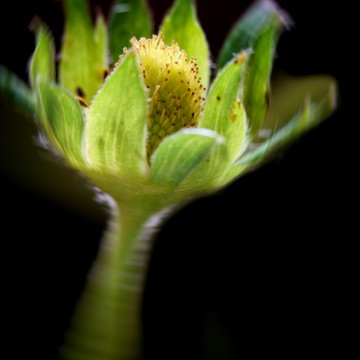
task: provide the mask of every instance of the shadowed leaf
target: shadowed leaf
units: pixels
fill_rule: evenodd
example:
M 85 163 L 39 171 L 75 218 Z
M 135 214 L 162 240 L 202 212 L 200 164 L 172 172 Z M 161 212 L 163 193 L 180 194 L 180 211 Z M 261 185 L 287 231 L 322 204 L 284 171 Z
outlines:
M 111 11 L 109 23 L 109 31 L 110 35 L 109 39 L 112 58 L 114 62 L 118 61 L 119 55 L 123 53 L 123 48 L 130 45 L 129 40 L 133 37 L 139 38 L 144 37 L 149 38 L 152 34 L 152 22 L 149 9 L 145 0 L 117 0 L 114 5 Z
M 79 104 L 68 92 L 56 85 L 51 83 L 42 82 L 39 86 L 39 90 L 42 108 L 48 124 L 51 130 L 51 134 L 48 136 L 55 138 L 55 142 L 70 164 L 76 165 L 80 165 L 84 163 L 82 152 L 83 118 L 82 110 Z
M 61 59 L 59 67 L 59 72 L 60 82 L 75 95 L 79 95 L 89 102 L 101 86 L 104 80 L 104 72 L 107 68 L 107 38 L 106 25 L 100 16 L 94 29 L 92 22 L 86 0 L 64 0 L 65 18 L 65 27 L 64 38 L 61 53 Z
M 34 97 L 31 91 L 25 82 L 24 82 L 13 73 L 4 66 L 0 65 L 0 94 L 12 108 L 26 116 L 26 117 L 33 118 L 35 114 L 35 110 L 36 106 Z
M 273 0 L 260 0 L 255 2 L 233 26 L 228 35 L 219 54 L 217 62 L 217 70 L 220 70 L 239 52 L 253 47 L 254 43 L 266 25 L 272 22 L 274 18 L 278 18 L 283 24 L 288 25 L 291 21 L 288 15 L 277 6 Z
M 45 25 L 44 25 L 38 20 L 36 20 L 33 25 L 33 29 L 36 35 L 36 39 L 37 43 L 36 48 L 32 56 L 30 63 L 30 84 L 35 91 L 37 85 L 37 81 L 40 79 L 43 81 L 55 81 L 55 48 L 53 39 L 50 32 Z

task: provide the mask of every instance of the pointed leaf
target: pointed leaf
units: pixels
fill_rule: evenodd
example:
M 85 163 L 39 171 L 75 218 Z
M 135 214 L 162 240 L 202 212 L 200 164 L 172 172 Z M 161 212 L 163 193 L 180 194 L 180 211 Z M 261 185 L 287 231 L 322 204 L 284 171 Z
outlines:
M 73 93 L 80 96 L 89 101 L 102 85 L 104 78 L 104 72 L 107 68 L 106 49 L 107 44 L 105 23 L 102 18 L 99 19 L 94 30 L 86 0 L 64 0 L 65 18 L 65 28 L 64 39 L 61 54 L 61 59 L 59 69 L 60 82 Z
M 243 53 L 229 63 L 217 77 L 214 82 L 210 90 L 203 114 L 200 122 L 199 127 L 213 130 L 225 137 L 228 151 L 228 162 L 231 163 L 238 157 L 243 147 L 246 133 L 246 116 L 243 107 L 238 98 L 240 79 L 243 72 L 244 63 L 247 57 L 247 53 Z
M 290 23 L 289 16 L 282 10 L 271 0 L 257 0 L 235 24 L 228 35 L 220 52 L 217 63 L 217 71 L 221 70 L 233 57 L 236 53 L 253 47 L 255 41 L 266 24 L 271 23 L 274 19 L 278 18 L 282 23 L 286 25 Z
M 250 128 L 250 133 L 251 137 L 255 137 L 261 126 L 264 120 L 269 107 L 270 97 L 270 84 L 269 84 L 272 67 L 273 56 L 274 50 L 278 36 L 281 23 L 275 19 L 271 22 L 261 31 L 253 46 L 254 52 L 247 63 L 245 73 L 242 84 L 242 97 Z
M 30 64 L 30 82 L 33 89 L 36 89 L 37 82 L 39 78 L 44 81 L 55 81 L 55 51 L 54 42 L 52 37 L 48 29 L 38 19 L 34 23 L 33 28 L 36 34 L 36 39 L 37 43 L 36 48 L 32 56 Z
M 123 53 L 123 48 L 130 45 L 129 40 L 134 36 L 139 39 L 141 37 L 151 38 L 152 32 L 152 21 L 149 9 L 145 0 L 117 0 L 114 5 L 111 11 L 109 23 L 110 43 L 110 47 L 112 58 L 114 62 L 118 61 L 119 55 Z
M 164 35 L 165 43 L 171 44 L 172 39 L 176 41 L 182 49 L 186 51 L 189 58 L 196 57 L 199 68 L 199 75 L 202 79 L 202 83 L 206 88 L 208 86 L 210 74 L 210 65 L 208 44 L 204 33 L 197 19 L 196 10 L 193 0 L 177 0 L 170 11 L 170 12 L 165 18 L 160 29 Z
M 162 141 L 154 154 L 151 167 L 150 181 L 154 183 L 171 187 L 176 187 L 180 186 L 187 176 L 206 160 L 209 155 L 223 140 L 219 135 L 212 131 L 205 129 L 183 129 L 174 134 L 169 136 Z
M 101 87 L 107 75 L 109 70 L 107 65 L 108 65 L 107 61 L 108 57 L 108 34 L 107 25 L 104 18 L 99 15 L 96 20 L 94 32 L 94 47 L 95 49 L 93 53 L 95 63 L 98 64 L 99 78 L 98 82 Z
M 46 118 L 45 120 L 48 125 L 46 129 L 50 138 L 64 155 L 69 162 L 75 166 L 84 163 L 82 152 L 83 120 L 83 112 L 78 102 L 66 91 L 53 83 L 41 82 L 39 85 L 39 91 L 43 113 Z
M 272 68 L 273 53 L 282 27 L 290 24 L 289 16 L 282 10 L 271 0 L 259 0 L 253 5 L 235 25 L 231 31 L 220 53 L 218 63 L 218 68 L 221 69 L 233 56 L 233 54 L 245 49 L 251 48 L 253 53 L 250 59 L 247 63 L 247 67 L 245 75 L 243 79 L 243 91 L 242 96 L 244 105 L 249 123 L 251 137 L 254 137 L 259 130 L 268 110 L 270 93 L 269 88 L 269 81 Z
M 247 153 L 241 159 L 235 163 L 229 171 L 226 177 L 226 182 L 230 181 L 241 174 L 242 172 L 252 170 L 260 166 L 272 156 L 275 153 L 295 140 L 325 119 L 333 112 L 336 107 L 336 84 L 333 82 L 324 96 L 319 100 L 315 102 L 307 101 L 303 110 L 296 115 L 293 119 L 284 126 L 269 139 L 254 150 Z
M 146 170 L 146 151 L 147 95 L 140 75 L 136 58 L 134 52 L 129 52 L 122 62 L 107 79 L 103 87 L 96 96 L 91 106 L 86 129 L 86 152 L 89 164 L 96 169 L 109 169 L 114 172 L 132 176 L 141 176 Z
M 36 105 L 34 97 L 27 85 L 19 78 L 16 75 L 0 64 L 0 95 L 5 98 L 7 102 L 11 104 L 12 108 L 19 111 L 24 115 L 30 118 L 34 117 Z

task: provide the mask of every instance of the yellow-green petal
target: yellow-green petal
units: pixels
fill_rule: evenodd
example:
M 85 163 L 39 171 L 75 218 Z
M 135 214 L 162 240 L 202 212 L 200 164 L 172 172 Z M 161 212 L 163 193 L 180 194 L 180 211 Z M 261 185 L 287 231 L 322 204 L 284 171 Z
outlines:
M 189 58 L 196 57 L 199 68 L 199 76 L 201 77 L 203 85 L 207 87 L 209 82 L 210 74 L 209 47 L 205 35 L 197 18 L 196 9 L 193 0 L 177 0 L 168 14 L 164 19 L 160 28 L 164 36 L 165 43 L 171 44 L 172 40 L 176 41 L 182 49 L 186 51 Z
M 130 46 L 129 40 L 134 36 L 139 39 L 140 37 L 150 38 L 152 34 L 152 29 L 153 27 L 149 9 L 146 0 L 117 0 L 114 4 L 111 10 L 109 24 L 109 36 L 110 48 L 113 61 L 115 62 L 119 59 L 119 55 L 123 54 L 123 48 Z
M 42 112 L 46 124 L 45 129 L 49 137 L 57 148 L 62 152 L 69 163 L 76 167 L 84 165 L 84 160 L 82 150 L 82 141 L 84 121 L 83 112 L 77 100 L 65 90 L 53 83 L 45 82 L 39 82 L 39 94 Z
M 65 20 L 65 28 L 60 60 L 59 71 L 60 82 L 70 91 L 74 94 L 83 97 L 86 101 L 90 101 L 94 95 L 102 85 L 107 68 L 107 35 L 105 23 L 101 17 L 97 21 L 96 27 L 93 26 L 87 2 L 86 0 L 64 0 Z
M 90 166 L 94 169 L 132 177 L 142 176 L 147 172 L 146 145 L 147 94 L 140 75 L 136 58 L 134 52 L 129 52 L 120 65 L 108 77 L 103 87 L 96 96 L 90 108 L 87 121 L 85 142 L 87 159 Z
M 182 185 L 186 180 L 198 167 L 207 162 L 209 156 L 217 147 L 223 143 L 223 138 L 213 131 L 205 129 L 193 129 L 187 128 L 165 138 L 160 144 L 152 159 L 150 178 L 152 183 L 172 188 L 180 187 L 186 190 L 194 188 L 200 183 L 202 184 L 208 180 L 200 174 L 197 179 L 197 183 L 191 182 L 186 186 Z
M 227 163 L 230 165 L 239 155 L 243 148 L 247 129 L 246 122 L 246 117 L 244 109 L 239 99 L 239 94 L 240 80 L 243 73 L 244 64 L 247 58 L 247 53 L 242 53 L 231 61 L 216 78 L 210 90 L 202 117 L 200 122 L 199 127 L 213 130 L 226 138 L 227 148 Z

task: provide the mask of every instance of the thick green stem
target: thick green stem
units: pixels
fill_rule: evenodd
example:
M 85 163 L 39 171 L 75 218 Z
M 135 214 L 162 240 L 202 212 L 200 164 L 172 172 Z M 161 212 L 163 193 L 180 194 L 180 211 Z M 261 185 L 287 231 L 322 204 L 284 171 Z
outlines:
M 117 206 L 113 212 L 113 219 L 104 238 L 98 255 L 81 298 L 75 312 L 71 326 L 65 340 L 65 344 L 61 351 L 62 359 L 67 360 L 140 360 L 142 356 L 141 308 L 144 284 L 152 245 L 152 239 L 155 228 L 161 217 L 157 214 L 157 218 L 150 212 L 142 209 L 130 207 L 126 208 L 122 206 L 120 210 Z

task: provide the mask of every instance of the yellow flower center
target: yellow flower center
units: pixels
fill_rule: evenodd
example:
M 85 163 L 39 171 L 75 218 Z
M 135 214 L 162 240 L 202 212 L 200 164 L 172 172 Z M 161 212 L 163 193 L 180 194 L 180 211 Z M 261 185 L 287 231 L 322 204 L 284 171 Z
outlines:
M 166 45 L 163 40 L 163 36 L 160 32 L 158 36 L 154 35 L 151 39 L 141 38 L 138 40 L 134 37 L 130 41 L 138 57 L 141 70 L 145 85 L 149 90 L 149 99 L 150 105 L 148 119 L 148 130 L 147 153 L 149 159 L 163 138 L 185 127 L 197 127 L 199 116 L 203 109 L 205 99 L 202 94 L 207 90 L 201 83 L 201 79 L 198 75 L 199 69 L 195 58 L 188 60 L 186 52 L 180 49 L 179 45 L 173 40 L 171 46 Z

